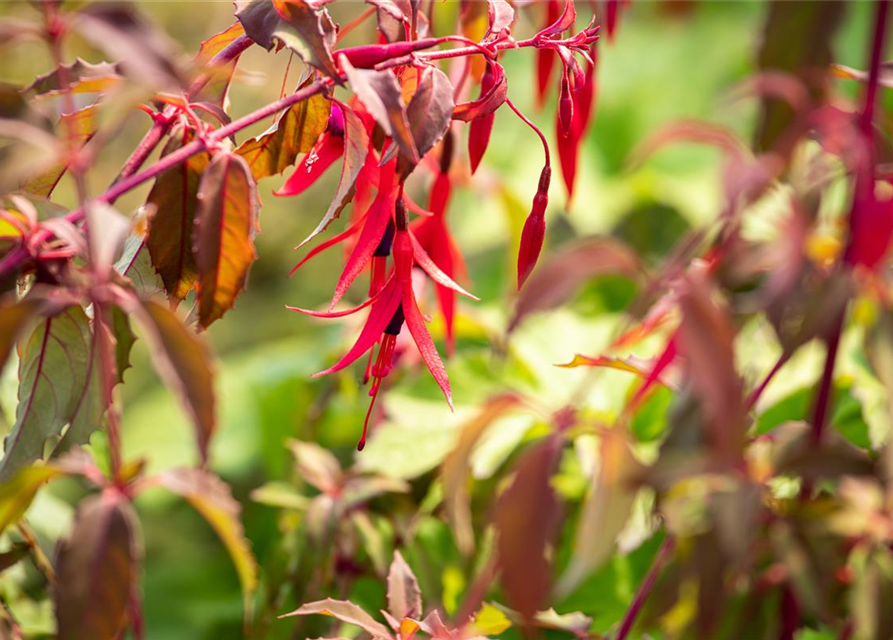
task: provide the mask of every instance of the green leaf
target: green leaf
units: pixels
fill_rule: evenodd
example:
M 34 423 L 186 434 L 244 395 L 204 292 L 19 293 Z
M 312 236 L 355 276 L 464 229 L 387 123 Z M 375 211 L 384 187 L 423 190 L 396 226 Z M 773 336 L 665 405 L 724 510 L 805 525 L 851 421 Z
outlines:
M 146 238 L 140 235 L 131 235 L 125 242 L 121 256 L 114 266 L 115 270 L 120 274 L 129 278 L 136 292 L 140 297 L 147 298 L 163 293 L 165 289 L 163 282 L 153 266 L 149 252 L 146 246 Z
M 60 544 L 55 564 L 57 580 L 55 591 L 58 640 L 114 640 L 118 638 L 127 619 L 127 608 L 136 583 L 142 553 L 139 523 L 131 505 L 122 494 L 106 492 L 100 495 L 87 498 L 79 506 L 70 538 Z
M 115 346 L 115 360 L 117 380 L 118 383 L 123 383 L 124 372 L 132 366 L 130 359 L 133 346 L 136 341 L 136 337 L 131 328 L 129 318 L 119 306 L 110 306 L 111 326 L 111 330 L 113 335 Z
M 236 149 L 236 153 L 245 159 L 255 180 L 280 174 L 295 162 L 298 154 L 309 152 L 316 141 L 326 128 L 331 110 L 330 102 L 322 95 L 318 94 L 293 106 L 282 114 L 273 126 L 260 136 L 248 139 Z
M 417 579 L 399 551 L 395 551 L 393 560 L 390 567 L 387 579 L 387 598 L 389 612 L 398 622 L 406 618 L 419 619 L 422 613 L 422 604 L 421 593 Z
M 369 145 L 369 137 L 363 122 L 350 107 L 343 103 L 339 103 L 344 119 L 344 151 L 342 169 L 337 190 L 326 213 L 313 231 L 300 243 L 299 247 L 304 245 L 326 229 L 332 221 L 338 217 L 343 209 L 353 197 L 355 183 L 367 157 Z
M 7 480 L 18 470 L 43 457 L 46 444 L 50 438 L 60 436 L 65 425 L 77 416 L 91 389 L 88 383 L 92 357 L 92 334 L 86 314 L 79 305 L 73 305 L 52 316 L 45 318 L 34 330 L 28 339 L 21 356 L 20 362 L 18 403 L 15 423 L 5 442 L 5 454 L 0 467 L 0 480 Z
M 0 533 L 20 520 L 27 510 L 40 488 L 49 480 L 64 474 L 60 468 L 50 465 L 38 465 L 23 468 L 13 475 L 11 479 L 0 484 Z
M 200 325 L 206 328 L 230 309 L 245 286 L 250 266 L 257 257 L 253 242 L 256 231 L 258 202 L 255 182 L 244 159 L 236 154 L 222 153 L 214 158 L 203 176 L 199 187 L 195 226 L 194 250 L 198 279 L 197 299 Z
M 34 296 L 21 301 L 7 300 L 0 305 L 0 370 L 1 372 L 13 348 L 18 337 L 30 320 L 32 320 L 43 302 Z
M 99 108 L 96 104 L 82 108 L 72 113 L 63 113 L 57 126 L 58 135 L 67 138 L 79 148 L 87 144 L 94 135 L 98 126 L 97 120 Z M 68 168 L 68 163 L 60 161 L 38 175 L 29 179 L 22 187 L 25 192 L 35 195 L 49 197 Z
M 214 390 L 214 377 L 208 351 L 202 340 L 185 326 L 174 313 L 164 306 L 152 301 L 141 302 L 134 299 L 125 299 L 120 302 L 124 311 L 135 316 L 145 330 L 153 363 L 163 381 L 179 399 L 194 425 L 200 453 L 203 459 L 207 458 L 208 445 L 216 427 L 216 412 Z
M 193 252 L 193 229 L 198 207 L 197 197 L 201 178 L 210 163 L 210 156 L 206 153 L 199 153 L 158 176 L 147 199 L 147 204 L 155 210 L 150 215 L 148 235 L 145 242 L 153 265 L 163 282 L 166 292 L 176 300 L 182 300 L 194 286 L 197 278 L 196 264 Z M 181 130 L 174 134 L 163 150 L 162 157 L 171 153 L 192 142 L 195 134 L 190 130 Z
M 159 484 L 168 490 L 186 499 L 198 513 L 202 515 L 215 531 L 227 549 L 234 564 L 243 590 L 246 616 L 250 610 L 251 597 L 258 585 L 257 565 L 243 530 L 240 518 L 241 506 L 232 496 L 229 486 L 217 476 L 210 472 L 202 469 L 183 468 L 166 472 L 158 477 Z

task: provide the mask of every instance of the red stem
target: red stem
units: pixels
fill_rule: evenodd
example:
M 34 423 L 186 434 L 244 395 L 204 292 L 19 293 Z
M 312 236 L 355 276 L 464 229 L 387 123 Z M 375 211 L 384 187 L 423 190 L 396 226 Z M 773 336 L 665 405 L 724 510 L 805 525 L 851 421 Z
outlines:
M 614 640 L 625 640 L 632 628 L 655 584 L 659 575 L 675 546 L 675 539 L 668 535 L 662 544 L 652 564 L 632 602 L 623 620 Z
M 754 390 L 750 394 L 745 404 L 745 411 L 749 412 L 755 405 L 771 381 L 783 366 L 786 364 L 790 357 L 789 353 L 784 353 L 775 364 L 766 376 Z
M 510 99 L 506 98 L 506 103 L 519 118 L 525 123 L 537 134 L 541 141 L 544 149 L 545 161 L 545 166 L 551 166 L 549 146 L 545 136 L 541 130 L 516 107 Z

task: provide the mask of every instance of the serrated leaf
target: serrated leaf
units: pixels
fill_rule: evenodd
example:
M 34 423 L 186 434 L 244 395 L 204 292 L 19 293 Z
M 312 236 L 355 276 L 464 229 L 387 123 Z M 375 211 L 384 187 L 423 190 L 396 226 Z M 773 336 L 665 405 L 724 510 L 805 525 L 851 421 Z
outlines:
M 214 158 L 203 175 L 199 187 L 193 244 L 198 277 L 197 286 L 197 298 L 200 325 L 206 328 L 230 309 L 245 286 L 250 266 L 257 257 L 253 242 L 256 231 L 258 202 L 255 183 L 248 166 L 241 156 L 222 152 Z
M 454 108 L 452 84 L 443 72 L 433 67 L 427 67 L 421 73 L 417 88 L 406 109 L 406 115 L 417 155 L 420 159 L 441 140 L 451 123 Z M 399 162 L 401 174 L 406 176 L 414 169 L 415 164 L 410 156 L 402 155 Z
M 236 153 L 245 159 L 255 180 L 279 174 L 294 163 L 299 153 L 308 153 L 327 126 L 331 108 L 330 103 L 323 95 L 317 94 L 293 106 L 282 115 L 273 126 L 260 136 L 248 139 L 236 149 Z
M 600 445 L 600 462 L 593 490 L 583 505 L 576 530 L 572 560 L 557 587 L 557 592 L 565 595 L 570 593 L 611 555 L 617 537 L 622 530 L 632 509 L 637 491 L 635 479 L 642 467 L 631 453 L 629 434 L 618 426 L 603 433 Z
M 75 146 L 81 147 L 87 143 L 95 134 L 97 127 L 98 105 L 91 105 L 74 112 L 62 114 L 57 129 L 59 136 L 70 139 Z M 49 168 L 25 182 L 22 189 L 26 192 L 34 195 L 48 197 L 52 192 L 68 168 L 68 164 L 63 161 L 59 161 Z
M 246 614 L 249 610 L 251 597 L 258 586 L 257 565 L 243 530 L 240 519 L 241 507 L 238 501 L 234 499 L 228 485 L 222 480 L 211 472 L 199 469 L 184 468 L 170 471 L 159 476 L 159 483 L 168 490 L 186 499 L 205 519 L 213 528 L 227 549 L 238 574 L 244 597 Z
M 199 153 L 158 176 L 147 199 L 147 205 L 155 209 L 151 214 L 146 244 L 154 268 L 160 276 L 169 295 L 176 300 L 182 300 L 196 284 L 197 272 L 193 248 L 194 223 L 198 208 L 198 191 L 202 177 L 210 162 L 210 154 Z M 179 149 L 193 141 L 195 133 L 190 130 L 181 130 L 167 143 L 162 153 L 162 157 Z
M 511 621 L 505 614 L 505 613 L 491 603 L 484 603 L 481 607 L 474 615 L 472 623 L 474 631 L 484 636 L 489 636 L 498 635 L 509 629 L 512 625 Z
M 488 0 L 489 32 L 496 35 L 500 34 L 501 32 L 510 28 L 515 16 L 514 10 L 510 4 L 505 0 Z
M 417 164 L 419 157 L 410 128 L 406 110 L 402 97 L 402 90 L 396 77 L 392 71 L 387 70 L 355 69 L 343 55 L 340 61 L 352 89 L 369 112 L 387 135 L 393 138 L 400 150 L 410 163 Z
M 127 299 L 120 302 L 125 311 L 135 316 L 144 329 L 150 347 L 149 352 L 155 367 L 166 386 L 177 396 L 193 423 L 201 457 L 206 460 L 209 442 L 216 428 L 216 412 L 212 368 L 207 348 L 201 339 L 184 325 L 176 315 L 164 306 L 155 302 Z
M 274 47 L 273 34 L 280 25 L 281 19 L 271 0 L 235 0 L 236 11 L 235 15 L 244 28 L 246 34 L 257 44 L 269 51 Z
M 561 440 L 555 436 L 550 436 L 527 453 L 519 462 L 516 473 L 510 485 L 496 501 L 494 522 L 497 532 L 497 555 L 502 585 L 512 606 L 529 621 L 543 605 L 551 588 L 551 562 L 545 555 L 555 533 L 559 517 L 559 505 L 550 479 L 556 467 L 561 449 Z
M 457 443 L 444 460 L 441 466 L 441 473 L 446 511 L 453 528 L 458 548 L 467 555 L 474 550 L 474 532 L 472 527 L 469 489 L 468 485 L 471 468 L 471 457 L 476 445 L 496 419 L 504 415 L 520 403 L 520 398 L 513 395 L 505 395 L 491 399 L 483 406 L 478 414 L 462 426 Z
M 133 588 L 137 579 L 142 553 L 139 523 L 131 505 L 121 494 L 107 492 L 85 499 L 79 506 L 70 538 L 60 544 L 55 564 L 57 581 L 55 589 L 56 613 L 59 640 L 115 640 L 119 635 L 127 619 L 127 610 Z
M 20 360 L 18 401 L 15 424 L 5 441 L 5 454 L 0 465 L 0 480 L 7 480 L 18 470 L 41 458 L 48 440 L 55 436 L 60 436 L 64 427 L 75 415 L 89 389 L 88 378 L 89 367 L 92 360 L 92 334 L 86 314 L 78 304 L 66 308 L 55 315 L 46 318 L 36 326 L 25 344 Z
M 59 68 L 38 77 L 27 87 L 22 91 L 32 93 L 39 97 L 52 97 L 60 94 L 62 87 L 60 77 L 64 75 L 68 83 L 67 91 L 74 94 L 89 93 L 103 93 L 123 81 L 123 77 L 119 72 L 118 65 L 106 62 L 93 64 L 77 57 L 73 63 L 61 65 L 61 73 Z
M 115 270 L 120 274 L 129 278 L 139 297 L 148 298 L 165 292 L 164 284 L 152 264 L 150 254 L 146 246 L 146 238 L 139 235 L 131 235 L 125 242 L 121 256 L 114 266 Z
M 238 57 L 221 66 L 210 69 L 208 65 L 213 58 L 238 38 L 245 34 L 244 28 L 240 22 L 236 22 L 223 31 L 202 42 L 194 62 L 197 68 L 210 72 L 211 76 L 207 83 L 193 99 L 192 102 L 201 102 L 213 104 L 225 109 L 227 105 L 227 95 L 238 60 Z
M 398 621 L 408 618 L 417 619 L 421 617 L 422 609 L 421 591 L 417 579 L 399 551 L 395 551 L 393 560 L 390 567 L 387 579 L 387 597 L 389 612 Z
M 334 617 L 343 622 L 357 626 L 369 633 L 377 640 L 390 640 L 392 636 L 386 627 L 372 618 L 371 616 L 358 606 L 350 602 L 328 598 L 324 600 L 304 604 L 297 610 L 279 617 L 287 617 L 301 615 L 321 614 Z
M 332 221 L 338 217 L 351 198 L 354 186 L 366 159 L 369 146 L 369 136 L 362 121 L 351 108 L 345 104 L 339 103 L 344 117 L 344 149 L 342 170 L 337 190 L 326 213 L 311 234 L 300 243 L 299 247 L 304 245 L 326 229 Z
M 340 83 L 340 74 L 332 57 L 332 50 L 334 46 L 336 32 L 334 24 L 326 10 L 306 0 L 272 0 L 272 4 L 282 20 L 273 33 L 273 38 L 279 40 L 288 48 L 296 53 L 305 63 L 313 66 L 324 74 Z
M 119 61 L 121 71 L 143 85 L 156 89 L 177 89 L 185 85 L 185 77 L 176 61 L 177 51 L 171 40 L 143 18 L 129 5 L 93 4 L 78 13 L 75 26 L 83 37 L 112 58 Z

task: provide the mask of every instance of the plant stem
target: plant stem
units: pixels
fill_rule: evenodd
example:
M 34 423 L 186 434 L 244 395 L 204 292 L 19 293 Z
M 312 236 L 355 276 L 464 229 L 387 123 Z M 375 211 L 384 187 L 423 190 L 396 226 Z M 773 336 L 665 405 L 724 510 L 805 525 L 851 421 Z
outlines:
M 655 584 L 659 575 L 675 546 L 675 541 L 673 537 L 668 535 L 662 544 L 655 558 L 626 613 L 616 636 L 613 640 L 625 640 L 632 628 Z
M 745 411 L 748 412 L 752 410 L 763 393 L 771 381 L 779 371 L 788 361 L 791 355 L 787 353 L 783 353 L 767 375 L 751 393 L 748 397 L 745 404 Z

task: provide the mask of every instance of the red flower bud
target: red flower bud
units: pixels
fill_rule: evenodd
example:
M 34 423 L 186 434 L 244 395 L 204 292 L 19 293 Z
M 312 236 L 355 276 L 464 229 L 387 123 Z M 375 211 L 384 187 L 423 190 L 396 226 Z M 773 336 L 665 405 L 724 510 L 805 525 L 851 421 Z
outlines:
M 520 243 L 518 259 L 518 288 L 520 289 L 531 273 L 535 266 L 543 246 L 545 231 L 545 211 L 548 204 L 548 193 L 551 176 L 551 168 L 547 164 L 542 171 L 537 192 L 534 198 L 530 214 L 528 216 L 523 229 Z
M 558 111 L 559 129 L 562 137 L 567 137 L 571 130 L 573 124 L 574 104 L 571 92 L 569 79 L 567 73 L 564 74 L 560 87 L 559 107 Z

